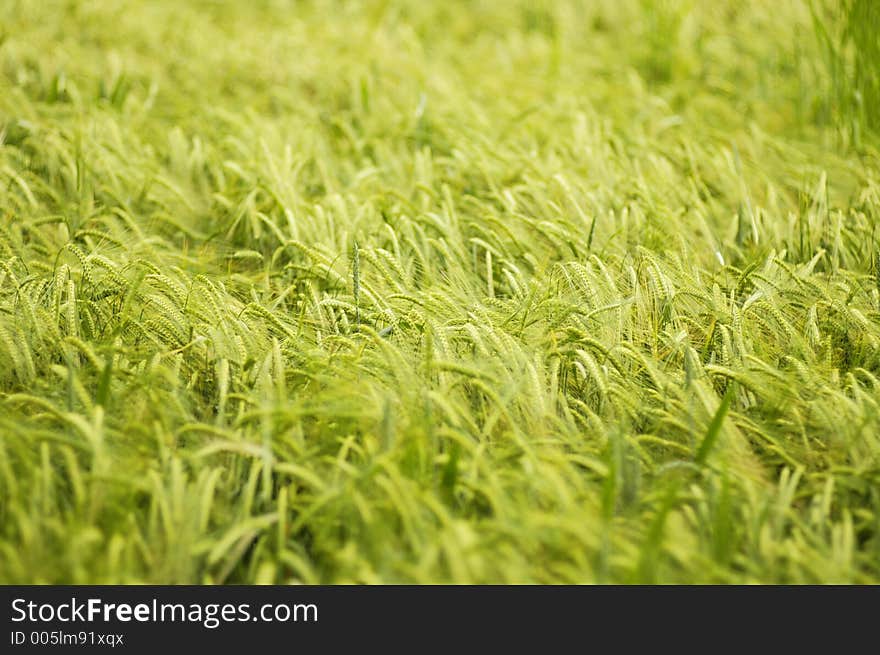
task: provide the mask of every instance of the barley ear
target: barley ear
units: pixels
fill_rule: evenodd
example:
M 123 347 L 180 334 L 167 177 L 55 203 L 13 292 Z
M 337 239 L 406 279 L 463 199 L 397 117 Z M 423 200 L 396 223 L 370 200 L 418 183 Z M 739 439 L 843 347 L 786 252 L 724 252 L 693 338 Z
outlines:
M 359 329 L 360 323 L 359 293 L 360 287 L 360 282 L 359 247 L 357 241 L 355 241 L 353 247 L 352 276 L 353 295 L 355 303 L 355 309 L 356 315 L 355 320 L 356 330 Z

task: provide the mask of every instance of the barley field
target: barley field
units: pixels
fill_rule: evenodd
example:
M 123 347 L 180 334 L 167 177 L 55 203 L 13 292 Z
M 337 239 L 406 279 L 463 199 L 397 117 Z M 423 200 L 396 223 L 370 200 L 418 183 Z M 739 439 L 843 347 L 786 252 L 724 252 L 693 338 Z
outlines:
M 420 583 L 880 583 L 880 4 L 871 0 L 558 0 L 312 0 L 188 1 L 4 0 L 0 5 L 0 583 Z

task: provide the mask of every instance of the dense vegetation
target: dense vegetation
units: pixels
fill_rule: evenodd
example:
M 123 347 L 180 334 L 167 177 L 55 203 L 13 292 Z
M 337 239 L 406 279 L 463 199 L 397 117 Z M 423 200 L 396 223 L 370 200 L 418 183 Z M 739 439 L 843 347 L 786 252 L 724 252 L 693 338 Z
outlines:
M 880 2 L 601 0 L 593 1 L 190 1 L 4 0 L 0 10 L 0 583 L 865 582 L 880 582 L 880 274 L 876 260 L 880 214 Z

